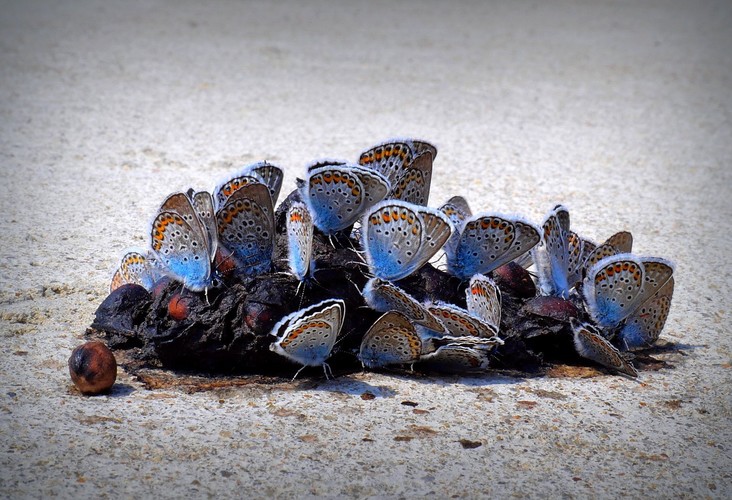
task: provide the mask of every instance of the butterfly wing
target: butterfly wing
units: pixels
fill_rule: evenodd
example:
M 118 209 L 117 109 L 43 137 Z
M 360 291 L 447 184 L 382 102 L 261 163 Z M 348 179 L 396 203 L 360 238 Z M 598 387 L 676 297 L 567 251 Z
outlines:
M 361 154 L 358 163 L 362 166 L 376 171 L 382 174 L 388 180 L 391 185 L 395 185 L 398 180 L 405 172 L 407 168 L 412 162 L 413 152 L 409 144 L 403 141 L 391 141 L 375 146 Z
M 572 322 L 575 349 L 580 356 L 616 371 L 633 377 L 637 377 L 638 373 L 631 363 L 624 359 L 620 352 L 593 327 L 586 323 L 581 323 L 573 319 Z
M 421 217 L 408 206 L 398 202 L 387 201 L 379 204 L 368 214 L 363 223 L 362 238 L 362 245 L 366 253 L 366 260 L 372 273 L 380 278 L 388 280 L 397 280 L 408 275 L 411 270 L 411 264 L 418 254 L 424 230 Z
M 138 284 L 150 291 L 155 283 L 163 276 L 155 265 L 154 259 L 149 258 L 145 252 L 137 250 L 128 250 L 122 258 L 119 267 L 115 273 L 110 288 L 110 292 L 125 284 L 131 283 Z
M 403 290 L 395 285 L 379 278 L 375 277 L 368 281 L 363 290 L 363 295 L 369 307 L 380 312 L 396 311 L 402 314 L 414 322 L 430 330 L 442 333 L 446 333 L 443 325 L 418 302 Z
M 315 226 L 325 233 L 330 234 L 351 226 L 363 212 L 365 204 L 365 188 L 358 174 L 347 167 L 327 166 L 310 171 L 306 183 L 305 200 L 312 215 Z
M 440 321 L 449 332 L 451 336 L 458 337 L 475 337 L 488 338 L 495 337 L 498 333 L 498 326 L 486 322 L 472 315 L 467 311 L 451 304 L 443 303 L 433 303 L 426 306 L 428 311 L 436 318 Z
M 271 350 L 293 361 L 305 366 L 321 366 L 330 355 L 342 327 L 345 313 L 345 303 L 338 299 L 330 299 L 286 316 L 276 324 L 271 333 L 279 338 L 269 346 Z
M 584 268 L 584 264 L 583 257 L 585 240 L 575 233 L 570 230 L 567 236 L 568 258 L 568 265 L 567 269 L 568 283 L 569 288 L 572 288 L 582 281 Z
M 199 220 L 205 229 L 208 237 L 209 247 L 211 255 L 215 256 L 218 244 L 218 238 L 215 212 L 213 202 L 213 198 L 211 194 L 205 191 L 199 192 L 189 192 L 192 205 L 197 215 Z
M 363 219 L 362 245 L 366 253 L 366 259 L 372 274 L 386 280 L 398 280 L 407 276 L 419 269 L 437 252 L 450 235 L 450 226 L 444 214 L 404 202 L 388 200 L 379 204 Z
M 163 211 L 158 214 L 152 223 L 151 234 L 151 246 L 155 255 L 167 273 L 193 291 L 202 291 L 211 284 L 211 258 L 208 248 L 208 237 L 195 216 L 193 226 L 187 222 L 176 212 Z
M 445 253 L 454 253 L 457 246 L 466 221 L 472 216 L 472 212 L 465 198 L 458 196 L 454 196 L 438 209 L 446 215 L 447 215 L 453 226 L 453 231 L 445 246 Z
M 642 292 L 645 279 L 645 269 L 643 265 L 635 256 L 628 254 L 622 254 L 604 258 L 591 268 L 585 282 L 583 292 L 588 311 L 594 320 L 602 327 L 614 327 L 631 313 L 637 305 Z
M 618 251 L 618 253 L 630 253 L 632 250 L 633 238 L 631 233 L 626 231 L 623 231 L 616 233 L 607 239 L 604 243 L 615 247 Z
M 489 357 L 487 352 L 482 350 L 460 345 L 447 345 L 439 347 L 436 351 L 422 356 L 420 360 L 429 366 L 429 367 L 438 371 L 453 372 L 480 372 L 486 370 L 489 365 Z
M 646 347 L 654 343 L 658 338 L 664 326 L 669 313 L 674 289 L 674 280 L 672 276 L 654 295 L 642 304 L 627 318 L 618 334 L 618 341 L 621 347 L 627 350 L 633 350 Z
M 528 251 L 536 245 L 540 239 L 539 231 L 531 224 L 519 218 L 502 216 L 493 214 L 485 214 L 469 219 L 466 223 L 457 246 L 453 252 L 447 252 L 447 266 L 450 273 L 462 279 L 467 279 L 476 274 L 485 274 L 513 260 Z
M 474 275 L 471 279 L 468 287 L 465 292 L 468 312 L 477 317 L 485 322 L 494 326 L 496 331 L 499 329 L 501 316 L 501 294 L 499 289 L 493 280 L 483 275 Z
M 423 140 L 413 139 L 409 139 L 405 141 L 409 145 L 414 157 L 417 157 L 423 154 L 428 153 L 432 156 L 433 160 L 437 155 L 437 148 L 432 144 L 428 142 Z
M 415 158 L 411 164 L 406 168 L 404 172 L 397 180 L 387 198 L 401 200 L 418 205 L 427 207 L 431 183 L 433 155 L 429 152 L 425 152 Z
M 282 169 L 265 161 L 249 165 L 245 170 L 246 173 L 256 178 L 262 183 L 268 187 L 272 200 L 273 206 L 275 206 L 280 193 L 284 175 Z
M 268 271 L 270 267 L 274 245 L 274 212 L 270 192 L 266 186 L 258 182 L 242 186 L 230 196 L 225 204 L 216 214 L 218 232 L 220 243 L 233 253 L 239 268 L 244 274 L 253 275 Z
M 377 320 L 363 337 L 359 352 L 359 358 L 366 368 L 375 368 L 395 364 L 413 363 L 419 359 L 422 351 L 422 342 L 414 327 L 408 318 L 399 312 L 391 311 L 384 314 Z
M 309 211 L 304 203 L 294 202 L 288 209 L 286 224 L 288 239 L 288 262 L 290 270 L 298 279 L 303 280 L 308 274 L 312 255 L 313 233 L 313 222 Z
M 571 286 L 569 282 L 569 266 L 570 254 L 569 250 L 570 218 L 567 209 L 559 204 L 548 214 L 542 226 L 542 235 L 541 244 L 534 249 L 534 257 L 537 267 L 540 289 L 544 295 L 554 295 L 567 298 Z
M 261 183 L 260 179 L 252 175 L 245 175 L 241 174 L 229 179 L 226 181 L 218 185 L 214 190 L 214 201 L 218 211 L 225 205 L 227 201 L 236 191 L 244 186 L 254 184 Z

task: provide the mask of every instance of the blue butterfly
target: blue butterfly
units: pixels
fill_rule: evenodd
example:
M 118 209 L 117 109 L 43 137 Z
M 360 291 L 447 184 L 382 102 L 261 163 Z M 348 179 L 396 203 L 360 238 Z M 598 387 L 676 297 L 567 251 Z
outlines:
M 510 262 L 526 253 L 540 241 L 540 235 L 538 229 L 532 224 L 519 217 L 512 217 L 491 213 L 485 213 L 471 217 L 465 221 L 464 225 L 456 244 L 446 247 L 447 267 L 449 273 L 461 279 L 465 280 L 476 274 L 486 274 L 499 267 Z
M 406 139 L 392 139 L 371 148 L 361 154 L 358 163 L 362 166 L 379 172 L 386 177 L 393 187 L 397 186 L 402 178 L 409 173 L 409 169 L 414 166 L 415 159 L 425 155 L 422 161 L 429 162 L 429 175 L 427 179 L 427 195 L 429 191 L 429 178 L 431 174 L 432 162 L 438 153 L 435 146 L 425 141 L 405 138 Z M 424 170 L 421 166 L 417 170 Z M 417 202 L 405 199 L 404 201 Z
M 185 287 L 193 291 L 203 291 L 212 284 L 212 268 L 211 264 L 213 257 L 209 234 L 197 214 L 189 197 L 183 193 L 175 193 L 166 199 L 152 223 L 151 232 L 151 247 L 155 257 L 166 274 L 183 283 Z
M 353 165 L 348 165 L 343 162 L 333 161 L 317 162 L 309 167 L 307 178 L 303 187 L 303 197 L 313 217 L 314 225 L 324 233 L 329 235 L 352 226 L 368 208 L 382 200 L 388 193 L 390 189 L 390 183 L 381 174 Z
M 270 350 L 285 357 L 303 366 L 294 374 L 293 381 L 306 366 L 322 366 L 327 379 L 329 368 L 326 362 L 335 344 L 343 324 L 345 312 L 345 302 L 339 299 L 329 299 L 290 314 L 281 319 L 274 327 L 270 334 L 278 338 L 270 346 Z
M 362 242 L 370 272 L 375 276 L 385 280 L 399 280 L 420 269 L 444 245 L 451 233 L 451 227 L 447 217 L 441 212 L 428 208 L 397 200 L 387 200 L 375 206 L 363 219 L 361 235 Z
M 483 275 L 478 274 L 471 278 L 468 286 L 465 291 L 467 307 L 468 312 L 488 324 L 493 326 L 497 333 L 500 327 L 501 311 L 501 292 L 493 280 Z
M 273 207 L 276 203 L 281 189 L 283 178 L 283 172 L 280 168 L 265 161 L 246 166 L 240 172 L 233 176 L 228 177 L 223 181 L 217 185 L 213 192 L 215 207 L 219 210 L 234 192 L 243 186 L 257 182 L 266 185 L 270 191 Z
M 209 243 L 210 255 L 215 256 L 218 246 L 218 239 L 217 228 L 213 198 L 211 194 L 206 191 L 201 191 L 197 192 L 189 188 L 187 194 L 196 213 L 200 221 L 206 230 Z
M 288 239 L 288 263 L 290 270 L 299 280 L 303 280 L 308 276 L 311 266 L 313 238 L 313 220 L 307 207 L 304 203 L 298 202 L 293 202 L 287 210 L 286 227 Z
M 537 267 L 539 286 L 542 294 L 568 298 L 570 289 L 577 283 L 582 280 L 582 268 L 583 240 L 570 230 L 570 218 L 568 210 L 561 205 L 557 205 L 546 217 L 542 226 L 542 234 L 541 243 L 531 250 Z
M 673 273 L 675 268 L 672 263 L 661 258 L 640 257 L 630 254 L 619 254 L 602 259 L 590 269 L 584 283 L 583 293 L 587 309 L 591 317 L 601 328 L 617 332 L 617 344 L 628 351 L 648 346 L 657 340 L 668 316 L 674 287 Z
M 405 315 L 395 311 L 390 311 L 381 316 L 372 326 L 363 337 L 358 356 L 364 366 L 368 368 L 376 368 L 394 364 L 400 364 L 413 363 L 419 359 L 422 352 L 422 342 L 411 321 Z
M 460 236 L 468 219 L 472 216 L 472 212 L 466 199 L 461 196 L 454 196 L 438 209 L 447 215 L 453 225 L 453 231 L 450 237 L 444 246 L 445 252 L 454 253 L 460 240 Z
M 255 182 L 243 186 L 236 190 L 226 201 L 216 214 L 217 226 L 220 243 L 232 253 L 238 269 L 246 275 L 256 275 L 270 270 L 274 245 L 275 228 L 274 223 L 274 212 L 270 190 L 263 184 Z

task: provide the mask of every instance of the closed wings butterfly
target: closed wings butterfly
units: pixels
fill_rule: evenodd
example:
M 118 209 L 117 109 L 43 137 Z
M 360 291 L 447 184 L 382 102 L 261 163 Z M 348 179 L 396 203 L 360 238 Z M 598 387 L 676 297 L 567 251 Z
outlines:
M 413 164 L 415 159 L 423 155 L 429 155 L 429 159 L 425 158 L 425 161 L 429 161 L 431 173 L 431 164 L 437 154 L 437 150 L 435 146 L 425 141 L 413 139 L 392 139 L 375 146 L 365 151 L 360 155 L 359 164 L 364 167 L 377 171 L 384 175 L 394 187 Z M 426 192 L 430 190 L 428 184 Z
M 613 370 L 633 377 L 637 377 L 638 373 L 631 363 L 626 360 L 616 348 L 595 329 L 592 325 L 572 319 L 571 322 L 574 338 L 574 345 L 577 352 L 580 356 L 595 362 Z
M 362 293 L 367 304 L 373 309 L 380 312 L 397 311 L 404 315 L 412 321 L 434 332 L 442 333 L 446 333 L 444 326 L 432 314 L 427 311 L 425 307 L 405 291 L 390 282 L 374 277 L 368 281 L 364 288 Z
M 499 267 L 525 254 L 539 242 L 540 236 L 538 229 L 532 224 L 519 217 L 485 213 L 470 218 L 465 222 L 464 227 L 456 244 L 446 248 L 447 264 L 448 272 L 461 279 L 466 280 L 476 274 L 486 274 Z
M 590 269 L 584 283 L 583 291 L 586 307 L 592 318 L 600 328 L 617 331 L 617 342 L 620 347 L 629 350 L 645 347 L 656 341 L 665 323 L 670 307 L 674 285 L 673 274 L 674 268 L 672 263 L 663 259 L 647 257 L 639 257 L 632 254 L 619 254 L 602 259 Z
M 364 211 L 381 201 L 388 193 L 390 189 L 390 183 L 379 173 L 356 166 L 335 162 L 320 162 L 313 168 L 308 169 L 308 175 L 303 188 L 303 197 L 313 217 L 314 226 L 326 234 L 332 234 L 350 227 L 363 215 Z
M 216 215 L 217 225 L 220 244 L 233 254 L 238 270 L 245 275 L 256 275 L 270 270 L 274 245 L 274 211 L 269 189 L 261 183 L 253 183 L 241 187 L 229 197 L 223 207 L 219 209 Z
M 287 315 L 278 322 L 270 333 L 278 339 L 270 344 L 270 350 L 302 366 L 296 373 L 293 379 L 307 366 L 323 366 L 324 371 L 327 379 L 329 368 L 326 362 L 330 355 L 343 325 L 345 310 L 345 303 L 339 299 L 329 299 Z
M 311 266 L 313 238 L 313 221 L 307 206 L 303 203 L 294 201 L 288 209 L 286 223 L 288 247 L 288 263 L 290 271 L 301 281 L 307 277 Z
M 385 280 L 399 280 L 415 272 L 428 262 L 449 238 L 451 231 L 450 223 L 442 212 L 400 201 L 388 200 L 375 206 L 364 218 L 362 224 L 362 244 L 370 272 L 375 276 Z
M 265 161 L 249 165 L 245 167 L 237 173 L 226 178 L 216 186 L 213 192 L 214 203 L 216 208 L 219 209 L 225 204 L 230 196 L 240 188 L 246 185 L 254 183 L 260 183 L 265 185 L 269 189 L 272 200 L 272 204 L 275 206 L 281 189 L 283 178 L 283 173 L 282 169 Z
M 546 216 L 542 227 L 541 242 L 532 251 L 536 263 L 540 289 L 543 294 L 568 298 L 570 290 L 582 279 L 582 239 L 570 230 L 570 218 L 568 210 L 563 205 L 558 205 Z
M 188 196 L 183 193 L 175 193 L 166 199 L 152 223 L 151 230 L 151 248 L 155 257 L 160 264 L 162 271 L 178 281 L 182 282 L 185 287 L 193 291 L 202 291 L 212 284 L 212 269 L 211 264 L 213 257 L 211 251 L 208 233 L 204 225 L 200 220 Z
M 397 311 L 390 311 L 381 316 L 372 326 L 363 337 L 358 356 L 364 366 L 368 368 L 374 368 L 397 364 L 413 363 L 418 360 L 422 352 L 422 342 L 413 325 L 407 317 Z

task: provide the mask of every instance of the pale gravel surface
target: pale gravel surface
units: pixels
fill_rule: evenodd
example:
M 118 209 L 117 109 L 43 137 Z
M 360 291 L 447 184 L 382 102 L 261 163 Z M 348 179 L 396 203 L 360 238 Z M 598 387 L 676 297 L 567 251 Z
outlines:
M 512 2 L 500 3 L 381 2 L 353 4 L 287 1 L 272 6 L 265 2 L 47 2 L 4 2 L 0 9 L 0 291 L 0 497 L 281 496 L 474 496 L 732 497 L 732 353 L 730 337 L 730 219 L 732 215 L 732 10 L 728 2 Z M 676 293 L 663 338 L 686 345 L 685 356 L 672 356 L 675 369 L 641 373 L 642 384 L 609 375 L 588 379 L 516 379 L 499 376 L 413 379 L 367 374 L 325 382 L 242 388 L 189 395 L 179 390 L 148 391 L 122 372 L 112 396 L 84 399 L 70 390 L 66 361 L 105 294 L 114 265 L 126 246 L 141 244 L 154 208 L 171 190 L 208 187 L 238 165 L 265 158 L 286 167 L 289 188 L 308 160 L 326 155 L 354 159 L 361 149 L 393 135 L 413 135 L 435 141 L 440 148 L 433 181 L 433 205 L 461 192 L 476 209 L 519 212 L 536 221 L 558 201 L 570 206 L 576 231 L 599 240 L 622 228 L 634 232 L 637 252 L 670 258 L 677 263 Z M 460 438 L 483 442 L 477 449 L 462 449 Z M 378 398 L 362 400 L 365 390 Z

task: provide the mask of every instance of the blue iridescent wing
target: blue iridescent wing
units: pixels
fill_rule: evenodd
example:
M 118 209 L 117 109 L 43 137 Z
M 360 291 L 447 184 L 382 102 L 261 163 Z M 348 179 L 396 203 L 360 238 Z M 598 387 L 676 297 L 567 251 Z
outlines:
M 312 255 L 313 231 L 313 221 L 307 206 L 303 203 L 297 202 L 293 202 L 288 210 L 286 222 L 286 226 L 288 238 L 288 264 L 291 272 L 300 280 L 304 280 L 309 272 Z
M 253 183 L 241 187 L 230 196 L 225 204 L 216 214 L 218 232 L 220 244 L 233 253 L 238 269 L 245 274 L 254 275 L 269 271 L 274 247 L 274 212 L 270 192 L 266 186 L 260 183 Z

